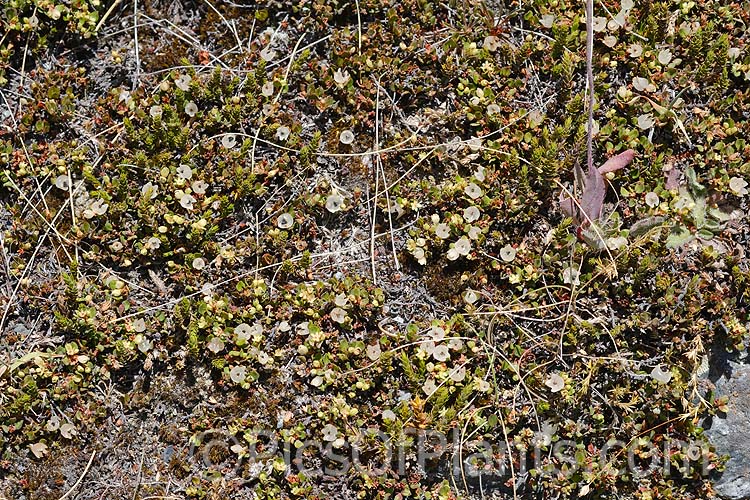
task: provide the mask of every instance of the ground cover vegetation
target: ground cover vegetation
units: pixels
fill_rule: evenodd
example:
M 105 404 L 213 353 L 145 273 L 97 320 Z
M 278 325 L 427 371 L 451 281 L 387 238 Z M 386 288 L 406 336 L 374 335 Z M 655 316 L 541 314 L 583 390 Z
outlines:
M 1 207 L 0 497 L 55 500 L 70 491 L 80 498 L 580 498 L 695 499 L 713 496 L 711 480 L 726 463 L 702 433 L 707 419 L 726 410 L 727 399 L 713 396 L 708 363 L 716 352 L 744 352 L 748 338 L 748 213 L 750 56 L 748 3 L 710 0 L 603 1 L 594 3 L 594 101 L 592 133 L 596 173 L 586 173 L 586 19 L 583 1 L 500 2 L 403 0 L 186 1 L 8 0 L 0 10 Z M 307 472 L 333 461 L 304 444 L 317 439 L 339 455 L 360 454 L 362 466 L 324 477 Z M 268 452 L 257 430 L 266 431 L 298 461 Z M 383 459 L 392 444 L 407 449 L 402 466 Z M 427 432 L 458 436 L 446 443 L 419 441 Z M 559 442 L 578 442 L 567 459 L 553 452 Z M 591 203 L 591 182 L 601 182 L 607 197 Z M 419 443 L 436 456 L 420 464 Z M 613 450 L 600 457 L 616 441 L 636 451 Z M 481 441 L 505 446 L 487 451 Z

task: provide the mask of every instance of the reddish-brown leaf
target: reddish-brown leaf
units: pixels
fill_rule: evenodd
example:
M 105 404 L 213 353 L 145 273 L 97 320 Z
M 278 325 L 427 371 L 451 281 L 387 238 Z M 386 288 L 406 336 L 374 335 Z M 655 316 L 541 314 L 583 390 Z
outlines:
M 601 175 L 609 172 L 613 172 L 625 167 L 632 161 L 635 155 L 635 150 L 629 149 L 611 158 L 598 168 L 598 171 Z

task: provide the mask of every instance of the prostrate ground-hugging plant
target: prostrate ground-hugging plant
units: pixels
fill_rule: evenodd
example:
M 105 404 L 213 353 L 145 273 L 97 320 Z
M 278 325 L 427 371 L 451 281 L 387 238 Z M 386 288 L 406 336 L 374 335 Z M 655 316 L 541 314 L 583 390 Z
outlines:
M 734 401 L 716 395 L 706 374 L 714 355 L 748 348 L 748 223 L 748 13 L 738 5 L 666 0 L 591 4 L 586 15 L 581 2 L 464 2 L 303 0 L 193 3 L 140 0 L 133 2 L 12 2 L 2 10 L 0 117 L 0 497 L 15 498 L 363 499 L 614 498 L 691 500 L 710 498 L 726 458 L 710 444 L 702 426 L 732 410 Z

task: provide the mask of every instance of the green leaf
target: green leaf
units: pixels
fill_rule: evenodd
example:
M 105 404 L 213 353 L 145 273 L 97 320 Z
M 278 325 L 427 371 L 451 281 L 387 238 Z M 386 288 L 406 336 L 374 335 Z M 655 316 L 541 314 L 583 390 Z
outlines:
M 682 246 L 694 239 L 694 235 L 686 228 L 683 226 L 674 226 L 671 231 L 667 238 L 666 243 L 667 248 L 677 248 Z
M 712 217 L 718 221 L 724 222 L 730 219 L 730 215 L 718 208 L 712 207 L 708 209 L 708 214 Z
M 630 229 L 628 236 L 631 238 L 636 238 L 643 235 L 647 233 L 652 229 L 659 226 L 664 222 L 665 218 L 661 216 L 655 216 L 653 217 L 645 218 L 633 224 L 633 225 Z
M 706 218 L 706 208 L 705 197 L 701 196 L 697 196 L 692 211 L 693 218 L 696 226 L 700 228 L 705 224 Z
M 702 229 L 713 232 L 713 233 L 717 233 L 721 232 L 721 223 L 716 220 L 712 218 L 708 218 L 705 222 L 702 228 Z

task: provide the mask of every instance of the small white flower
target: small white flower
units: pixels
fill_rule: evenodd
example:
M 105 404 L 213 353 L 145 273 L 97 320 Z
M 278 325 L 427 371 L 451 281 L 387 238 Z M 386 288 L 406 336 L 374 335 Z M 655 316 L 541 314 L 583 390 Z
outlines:
M 560 392 L 565 386 L 565 381 L 558 373 L 554 373 L 549 375 L 544 384 L 554 393 Z
M 650 374 L 651 377 L 658 382 L 664 384 L 668 383 L 671 379 L 672 375 L 669 370 L 662 370 L 661 366 L 659 365 L 654 367 Z
M 474 178 L 481 182 L 484 182 L 486 177 L 486 168 L 483 166 L 479 166 L 474 174 Z
M 496 51 L 500 46 L 500 40 L 497 36 L 491 35 L 484 39 L 482 47 L 490 52 Z
M 528 111 L 527 117 L 531 126 L 535 127 L 541 124 L 545 118 L 545 114 L 539 109 L 535 108 Z
M 343 309 L 339 307 L 335 307 L 330 313 L 331 319 L 337 323 L 341 324 L 342 323 L 346 320 L 346 311 Z
M 149 339 L 143 338 L 137 345 L 139 351 L 145 354 L 146 353 L 150 351 L 153 347 L 153 343 L 154 342 Z
M 262 85 L 261 90 L 261 94 L 266 97 L 270 97 L 273 95 L 274 91 L 274 85 L 273 81 L 267 81 Z
M 280 141 L 286 141 L 290 134 L 290 130 L 289 127 L 285 126 L 281 126 L 277 129 L 275 137 Z
M 578 269 L 574 267 L 568 267 L 563 270 L 563 283 L 572 285 L 576 286 L 580 284 L 579 278 L 580 274 Z
M 500 255 L 501 259 L 505 262 L 511 262 L 515 259 L 516 253 L 516 249 L 512 246 L 510 244 L 506 244 L 505 246 L 500 249 Z
M 48 420 L 46 425 L 45 428 L 48 432 L 54 432 L 58 430 L 60 426 L 60 420 L 58 416 L 54 415 L 52 415 Z
M 72 439 L 77 433 L 76 427 L 69 423 L 61 424 L 59 431 L 62 436 L 67 439 Z
M 553 14 L 545 14 L 541 16 L 540 20 L 540 24 L 544 27 L 549 29 L 553 26 L 555 19 L 555 15 Z
M 249 327 L 249 332 L 255 342 L 259 342 L 262 340 L 263 330 L 263 326 L 259 322 L 255 322 L 252 326 Z
M 373 361 L 377 361 L 380 357 L 382 353 L 379 343 L 375 343 L 366 347 L 366 354 L 369 359 Z
M 436 385 L 434 380 L 430 378 L 423 383 L 422 389 L 424 392 L 428 397 L 432 395 L 437 389 L 437 385 Z
M 472 137 L 472 138 L 467 141 L 466 140 L 466 145 L 471 151 L 475 152 L 480 150 L 482 146 L 482 139 L 478 137 Z
M 478 220 L 481 214 L 479 210 L 476 206 L 470 206 L 464 209 L 463 216 L 466 221 L 470 223 Z
M 48 452 L 48 446 L 42 442 L 37 443 L 33 443 L 28 445 L 29 450 L 33 453 L 36 458 L 41 458 L 45 456 Z
M 458 368 L 451 371 L 450 375 L 449 375 L 452 381 L 456 382 L 460 382 L 464 380 L 466 376 L 466 370 L 465 366 L 462 366 Z
M 478 379 L 476 383 L 477 389 L 482 392 L 489 392 L 492 388 L 491 384 L 487 381 L 483 379 Z
M 308 335 L 309 333 L 309 322 L 303 322 L 296 326 L 296 333 L 299 335 Z
M 432 353 L 433 358 L 439 362 L 443 362 L 450 358 L 449 350 L 447 346 L 442 344 L 435 347 Z
M 137 318 L 137 319 L 133 321 L 132 326 L 134 332 L 140 333 L 146 330 L 146 323 L 144 319 L 142 318 Z
M 155 250 L 159 248 L 161 244 L 161 240 L 159 238 L 155 237 L 151 237 L 146 241 L 145 245 L 144 245 L 147 250 Z
M 397 417 L 395 413 L 391 410 L 387 409 L 382 412 L 381 416 L 384 421 L 395 421 Z
M 452 247 L 447 251 L 446 256 L 448 260 L 454 261 L 458 259 L 459 255 L 458 251 L 454 248 Z
M 462 237 L 454 243 L 454 249 L 461 255 L 465 256 L 469 254 L 471 250 L 471 243 L 467 237 Z
M 233 134 L 227 134 L 223 136 L 221 141 L 224 148 L 229 149 L 233 148 L 236 144 L 237 140 L 235 135 Z
M 469 289 L 463 294 L 463 298 L 466 303 L 471 305 L 475 303 L 479 299 L 479 295 L 473 290 Z
M 92 218 L 98 215 L 102 215 L 106 212 L 108 208 L 108 204 L 104 202 L 104 200 L 98 199 L 93 201 L 89 208 L 91 215 L 90 217 L 86 212 L 84 212 L 84 217 L 88 218 Z
M 652 191 L 653 192 L 648 192 L 645 196 L 645 201 L 646 205 L 652 208 L 656 207 L 659 205 L 660 201 L 659 197 L 656 193 Z
M 116 240 L 109 245 L 110 250 L 114 252 L 120 252 L 124 247 L 122 243 L 118 240 Z
M 321 387 L 324 381 L 322 377 L 320 376 L 316 376 L 310 382 L 312 386 L 317 387 Z
M 186 74 L 182 75 L 175 80 L 175 85 L 181 90 L 185 92 L 189 90 L 189 85 L 192 80 L 191 76 Z
M 291 214 L 287 213 L 282 213 L 277 220 L 277 227 L 281 229 L 288 229 L 293 226 L 294 220 Z
M 741 55 L 742 51 L 740 48 L 736 47 L 730 47 L 728 50 L 728 57 L 731 59 L 735 59 L 739 57 Z
M 179 165 L 176 171 L 178 177 L 183 178 L 181 179 L 187 180 L 191 179 L 193 174 L 191 167 L 187 165 L 182 164 L 180 165 Z
M 641 56 L 643 52 L 643 48 L 641 44 L 637 43 L 633 43 L 628 47 L 628 52 L 631 58 L 637 58 Z
M 329 195 L 326 201 L 326 208 L 329 212 L 334 213 L 338 212 L 341 210 L 344 199 L 338 194 L 334 193 L 334 194 Z
M 200 257 L 198 257 L 192 260 L 192 267 L 197 270 L 201 270 L 205 268 L 206 264 L 205 260 Z
M 463 347 L 463 342 L 461 339 L 457 338 L 451 338 L 448 342 L 448 347 L 453 350 L 458 351 L 462 349 Z
M 616 36 L 612 35 L 608 35 L 604 37 L 603 42 L 606 46 L 611 48 L 615 46 L 617 43 L 618 39 Z
M 130 91 L 129 91 L 125 89 L 121 89 L 118 96 L 118 102 L 124 102 L 126 105 L 130 103 L 132 99 Z
M 201 180 L 195 180 L 191 185 L 192 190 L 197 194 L 201 195 L 205 194 L 206 191 L 208 187 L 208 185 L 205 181 Z
M 668 49 L 664 49 L 659 52 L 659 53 L 657 57 L 660 64 L 665 65 L 667 65 L 672 59 L 672 52 Z
M 342 292 L 342 293 L 337 294 L 334 299 L 335 306 L 344 307 L 348 304 L 348 298 L 346 294 Z
M 479 227 L 475 226 L 470 226 L 468 230 L 467 231 L 467 236 L 472 240 L 477 240 L 481 234 L 481 230 Z
M 601 32 L 605 30 L 607 25 L 607 19 L 604 17 L 595 16 L 593 20 L 593 30 L 596 32 Z
M 444 223 L 440 223 L 435 226 L 435 233 L 437 237 L 443 239 L 447 239 L 450 235 L 450 229 L 448 225 Z
M 352 131 L 350 130 L 343 130 L 340 134 L 339 139 L 341 143 L 345 145 L 349 145 L 353 143 L 355 137 Z
M 500 114 L 502 110 L 500 106 L 495 103 L 491 103 L 487 106 L 486 111 L 488 116 L 492 116 L 495 115 Z
M 199 111 L 198 107 L 196 103 L 192 101 L 189 102 L 185 104 L 184 110 L 187 115 L 191 117 L 194 117 L 197 113 Z
M 424 248 L 420 247 L 416 247 L 412 252 L 412 253 L 414 257 L 420 265 L 426 265 L 427 261 L 426 260 L 426 256 Z
M 212 337 L 209 341 L 206 346 L 210 351 L 216 354 L 224 349 L 224 342 L 217 337 Z
M 482 196 L 482 190 L 479 186 L 472 182 L 467 185 L 464 190 L 465 194 L 466 194 L 472 199 L 476 199 Z
M 557 431 L 557 427 L 552 425 L 546 420 L 542 425 L 541 429 L 535 433 L 536 444 L 539 446 L 549 446 L 551 443 L 556 431 Z
M 248 341 L 252 335 L 252 331 L 250 327 L 247 323 L 241 323 L 235 327 L 234 332 L 237 336 L 237 341 L 243 343 Z
M 622 10 L 626 11 L 626 12 L 631 10 L 634 6 L 634 0 L 622 0 L 621 5 Z
M 323 439 L 330 442 L 335 441 L 338 435 L 338 431 L 337 427 L 331 424 L 328 424 L 322 429 Z
M 430 329 L 430 334 L 433 339 L 437 341 L 442 340 L 445 336 L 445 329 L 437 325 L 433 325 Z
M 187 210 L 191 210 L 194 208 L 194 204 L 197 200 L 191 195 L 184 193 L 180 198 L 179 202 L 182 207 Z
M 740 196 L 744 196 L 748 194 L 748 188 L 747 190 L 748 183 L 745 179 L 738 177 L 732 177 L 729 182 L 729 188 L 735 195 Z
M 150 181 L 142 186 L 141 191 L 141 195 L 145 198 L 150 200 L 155 198 L 158 194 L 158 186 L 154 185 Z
M 340 68 L 335 71 L 333 76 L 335 83 L 341 86 L 345 85 L 350 79 L 349 71 L 343 70 L 343 72 Z
M 67 175 L 61 175 L 56 178 L 54 183 L 57 188 L 66 191 L 69 189 L 71 183 L 70 182 L 70 177 Z
M 257 359 L 260 364 L 265 366 L 272 362 L 272 358 L 265 352 L 263 351 L 259 351 L 257 355 Z
M 426 353 L 428 355 L 432 355 L 436 346 L 435 342 L 431 340 L 427 340 L 429 341 L 425 341 L 420 344 L 420 349 Z
M 276 57 L 276 52 L 269 46 L 267 46 L 260 51 L 260 55 L 263 60 L 267 62 L 269 62 L 273 61 Z
M 649 80 L 645 78 L 641 77 L 634 77 L 632 81 L 633 86 L 636 90 L 641 91 L 645 91 L 649 84 Z
M 291 327 L 287 321 L 281 321 L 278 325 L 278 330 L 282 332 L 287 332 L 291 331 Z
M 159 118 L 162 116 L 163 110 L 161 106 L 159 105 L 154 105 L 150 107 L 149 113 L 152 118 L 157 119 L 155 118 Z
M 233 382 L 237 383 L 241 383 L 246 379 L 247 368 L 243 366 L 234 366 L 230 371 L 230 378 Z
M 653 116 L 649 113 L 645 113 L 647 114 L 642 114 L 638 116 L 637 121 L 637 126 L 642 130 L 646 130 L 653 127 L 655 123 Z

